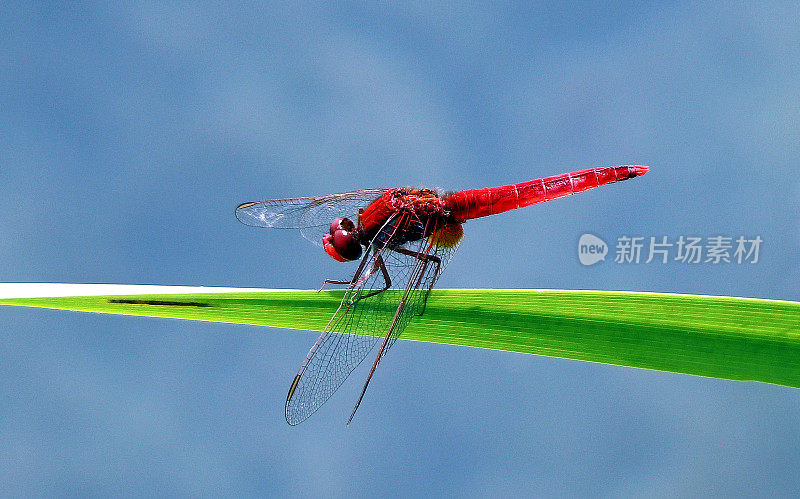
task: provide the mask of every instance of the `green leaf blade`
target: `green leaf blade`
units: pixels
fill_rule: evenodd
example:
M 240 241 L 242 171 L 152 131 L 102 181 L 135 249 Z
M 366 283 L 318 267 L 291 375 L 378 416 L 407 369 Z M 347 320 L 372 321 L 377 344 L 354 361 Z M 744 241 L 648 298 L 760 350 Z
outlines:
M 800 387 L 800 303 L 740 298 L 620 292 L 536 290 L 437 290 L 432 293 L 424 316 L 416 318 L 402 335 L 402 339 L 493 349 L 736 380 L 748 380 Z M 212 293 L 0 299 L 0 305 L 30 306 L 82 311 L 225 322 L 317 331 L 323 329 L 338 305 L 342 295 L 340 291 L 272 291 L 261 293 Z

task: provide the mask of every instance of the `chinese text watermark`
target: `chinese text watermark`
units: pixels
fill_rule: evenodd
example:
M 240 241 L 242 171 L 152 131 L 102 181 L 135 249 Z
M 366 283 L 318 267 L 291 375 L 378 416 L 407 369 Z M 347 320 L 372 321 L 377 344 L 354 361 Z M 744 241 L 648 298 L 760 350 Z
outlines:
M 667 236 L 649 237 L 624 235 L 617 238 L 614 248 L 614 262 L 620 264 L 666 264 L 672 262 L 684 264 L 758 264 L 763 239 L 759 236 L 748 238 L 744 236 L 735 237 L 718 235 L 708 237 L 680 236 L 671 238 Z M 599 237 L 588 233 L 582 235 L 578 243 L 578 254 L 581 264 L 589 266 L 604 260 L 609 251 L 609 246 Z

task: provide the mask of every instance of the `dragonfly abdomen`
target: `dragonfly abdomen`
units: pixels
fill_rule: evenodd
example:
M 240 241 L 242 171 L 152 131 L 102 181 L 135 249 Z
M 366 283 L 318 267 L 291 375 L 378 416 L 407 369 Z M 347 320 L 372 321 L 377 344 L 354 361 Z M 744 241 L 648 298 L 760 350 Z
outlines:
M 648 167 L 636 165 L 588 169 L 510 185 L 497 187 L 462 191 L 450 195 L 444 201 L 444 206 L 455 220 L 462 222 L 469 219 L 492 215 L 573 194 L 611 183 L 643 175 L 648 172 Z

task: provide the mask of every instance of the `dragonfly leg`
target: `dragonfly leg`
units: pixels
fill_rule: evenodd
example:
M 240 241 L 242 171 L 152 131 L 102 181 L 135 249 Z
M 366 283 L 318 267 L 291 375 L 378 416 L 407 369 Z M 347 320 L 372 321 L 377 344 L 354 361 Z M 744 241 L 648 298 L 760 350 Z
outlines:
M 369 374 L 365 382 L 356 404 L 348 420 L 347 424 L 348 426 L 354 417 L 357 410 L 358 409 L 377 366 L 387 346 L 388 342 L 391 337 L 398 319 L 405 305 L 405 296 L 401 301 L 396 310 L 390 326 L 376 357 Z
M 358 277 L 366 264 L 366 263 L 369 258 L 369 250 L 367 250 L 351 280 L 347 281 L 343 281 L 327 279 L 324 281 L 322 287 L 318 290 L 321 292 L 324 288 L 326 284 L 345 285 L 349 287 L 354 287 L 358 279 Z
M 416 287 L 420 285 L 427 269 L 427 264 L 432 261 L 436 265 L 431 282 L 423 298 L 422 310 L 416 315 L 420 316 L 424 314 L 425 309 L 430 292 L 438 277 L 441 265 L 441 259 L 436 256 L 412 251 L 401 247 L 399 247 L 394 250 L 400 253 L 417 258 L 424 262 L 422 271 L 416 284 Z
M 375 265 L 378 266 L 382 273 L 385 285 L 382 289 L 375 291 L 369 293 L 359 297 L 356 301 L 370 297 L 378 294 L 383 292 L 387 290 L 391 287 L 391 279 L 387 269 L 384 263 L 382 256 L 380 254 L 375 257 Z
M 326 279 L 323 283 L 322 287 L 318 290 L 321 291 L 323 290 L 326 284 L 345 285 L 349 285 L 353 282 L 351 281 L 341 281 Z

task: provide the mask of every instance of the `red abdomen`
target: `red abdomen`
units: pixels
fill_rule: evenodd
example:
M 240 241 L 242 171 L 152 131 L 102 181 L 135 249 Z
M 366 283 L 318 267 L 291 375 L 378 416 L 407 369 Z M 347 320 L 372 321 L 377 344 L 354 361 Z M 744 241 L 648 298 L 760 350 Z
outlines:
M 444 207 L 451 212 L 451 216 L 460 222 L 475 218 L 491 215 L 588 190 L 603 185 L 643 175 L 648 172 L 648 167 L 637 165 L 587 169 L 545 178 L 505 186 L 456 192 L 444 199 Z

